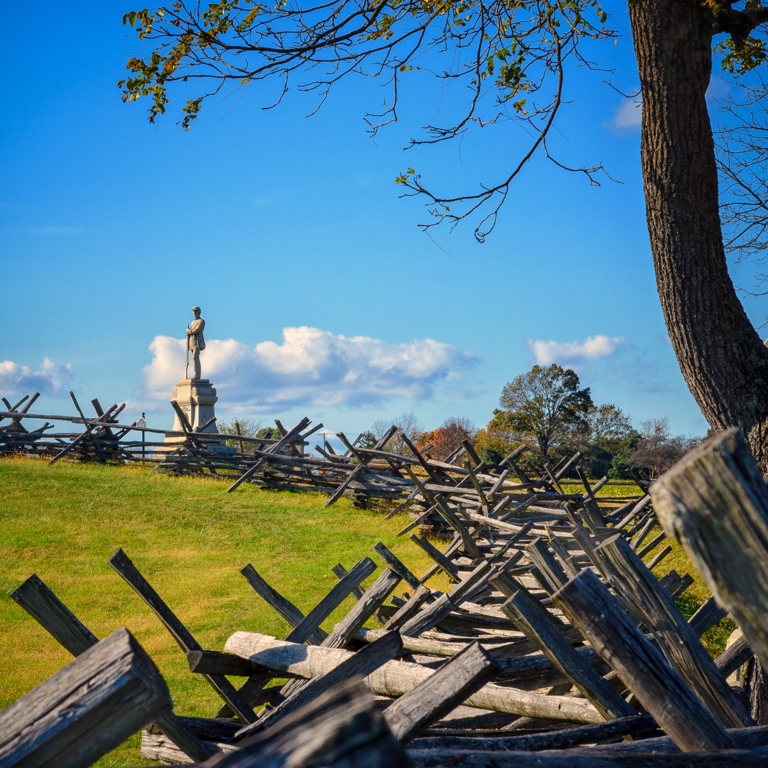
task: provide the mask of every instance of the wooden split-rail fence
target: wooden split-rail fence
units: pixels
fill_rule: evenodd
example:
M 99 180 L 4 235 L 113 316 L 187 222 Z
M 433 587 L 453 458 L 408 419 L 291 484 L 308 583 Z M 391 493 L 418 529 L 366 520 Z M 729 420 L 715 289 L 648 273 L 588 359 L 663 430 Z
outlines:
M 242 570 L 245 583 L 293 627 L 285 638 L 234 629 L 221 650 L 205 649 L 122 549 L 109 558 L 113 568 L 169 632 L 188 661 L 190 673 L 201 676 L 222 701 L 208 719 L 174 714 L 168 691 L 154 666 L 125 629 L 101 641 L 33 574 L 11 596 L 77 659 L 0 715 L 0 766 L 86 766 L 142 725 L 142 758 L 171 764 L 240 768 L 272 766 L 463 766 L 503 768 L 733 767 L 768 766 L 767 690 L 763 671 L 768 664 L 768 492 L 741 433 L 734 429 L 704 443 L 651 487 L 649 495 L 608 510 L 593 493 L 559 494 L 560 517 L 536 508 L 550 497 L 530 503 L 514 498 L 499 507 L 476 472 L 478 496 L 487 499 L 475 511 L 446 490 L 417 485 L 425 503 L 434 506 L 454 535 L 447 546 L 412 537 L 435 561 L 423 575 L 417 575 L 380 542 L 363 561 L 334 567 L 337 582 L 306 615 L 249 563 Z M 659 568 L 672 546 L 666 536 L 679 541 L 713 593 L 687 621 L 674 602 L 692 582 L 690 574 Z M 743 632 L 718 658 L 710 658 L 700 639 L 703 633 L 730 614 Z M 351 595 L 355 604 L 332 628 L 325 620 Z M 451 586 L 442 592 L 429 584 L 438 571 Z
M 412 527 L 421 532 L 454 534 L 459 520 L 473 521 L 478 516 L 490 516 L 499 521 L 495 531 L 503 533 L 506 516 L 524 504 L 530 520 L 541 523 L 567 519 L 564 503 L 580 505 L 586 514 L 598 519 L 596 494 L 609 480 L 603 477 L 592 488 L 578 465 L 580 453 L 553 467 L 543 466 L 538 473 L 525 473 L 518 463 L 523 446 L 497 464 L 481 462 L 468 440 L 443 462 L 430 458 L 430 445 L 418 448 L 393 425 L 373 446 L 337 433 L 346 450 L 337 454 L 330 445 L 314 445 L 317 456 L 306 452 L 313 435 L 323 427 L 304 418 L 290 430 L 276 420 L 281 436 L 273 440 L 205 431 L 211 423 L 193 430 L 182 410 L 173 402 L 182 427 L 181 433 L 152 429 L 141 423 L 120 424 L 118 418 L 125 404 L 103 409 L 97 398 L 91 402 L 96 415 L 87 417 L 74 394 L 70 393 L 78 416 L 63 416 L 32 412 L 38 393 L 13 404 L 4 399 L 6 410 L 0 413 L 0 453 L 44 457 L 52 464 L 60 460 L 99 462 L 142 462 L 152 464 L 160 473 L 209 477 L 226 481 L 230 493 L 246 482 L 270 490 L 312 491 L 327 494 L 327 506 L 347 495 L 357 506 L 368 507 L 379 502 L 392 516 L 406 507 L 415 520 Z M 599 503 L 611 511 L 626 503 L 624 498 L 606 498 L 603 492 Z M 564 492 L 562 484 L 567 477 L 584 487 L 577 493 Z M 54 432 L 55 422 L 67 422 L 81 431 Z M 402 452 L 395 452 L 388 447 L 396 436 Z M 33 428 L 31 422 L 44 422 Z
M 120 424 L 118 418 L 127 404 L 114 404 L 105 410 L 97 398 L 90 401 L 96 415 L 88 418 L 74 394 L 69 392 L 78 415 L 45 414 L 33 412 L 32 407 L 39 398 L 39 393 L 24 397 L 14 405 L 3 396 L 4 411 L 0 411 L 0 454 L 48 458 L 51 464 L 63 459 L 83 462 L 114 463 L 142 462 L 157 465 L 167 460 L 164 470 L 180 473 L 215 475 L 218 463 L 225 469 L 237 471 L 237 460 L 221 464 L 221 458 L 230 454 L 221 450 L 223 436 L 216 432 L 204 431 L 215 423 L 215 418 L 193 430 L 184 412 L 176 404 L 172 403 L 181 420 L 182 431 L 152 429 L 143 423 Z M 253 448 L 267 451 L 281 440 L 256 439 L 243 436 L 237 438 L 242 453 Z M 295 450 L 301 450 L 305 444 L 298 437 L 291 443 Z M 57 422 L 72 425 L 69 429 L 57 427 Z M 29 422 L 42 422 L 41 426 L 31 426 Z M 253 464 L 253 455 L 248 460 Z

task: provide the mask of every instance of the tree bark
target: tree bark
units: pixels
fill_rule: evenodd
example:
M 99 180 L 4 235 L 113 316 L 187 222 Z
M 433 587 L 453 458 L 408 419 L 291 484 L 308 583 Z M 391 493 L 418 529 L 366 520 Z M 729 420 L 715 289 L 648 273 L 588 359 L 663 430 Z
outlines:
M 742 307 L 728 272 L 719 217 L 718 186 L 713 137 L 705 96 L 711 75 L 713 12 L 700 0 L 642 0 L 628 4 L 641 84 L 643 104 L 641 154 L 648 227 L 658 289 L 669 336 L 685 380 L 709 424 L 718 431 L 736 425 L 744 431 L 763 474 L 768 476 L 768 352 Z
M 764 725 L 768 724 L 768 677 L 763 666 L 758 659 L 755 658 L 751 666 L 749 681 L 749 692 L 750 714 L 757 725 Z

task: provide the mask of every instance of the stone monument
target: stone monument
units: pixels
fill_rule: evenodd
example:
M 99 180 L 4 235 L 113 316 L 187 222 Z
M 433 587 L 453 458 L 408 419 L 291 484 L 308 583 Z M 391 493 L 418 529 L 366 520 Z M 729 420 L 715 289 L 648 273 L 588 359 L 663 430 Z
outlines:
M 200 317 L 201 312 L 200 308 L 196 306 L 192 308 L 194 320 L 186 329 L 187 341 L 187 352 L 185 370 L 185 380 L 189 378 L 188 374 L 189 370 L 189 353 L 192 351 L 194 372 L 193 380 L 201 380 L 201 375 L 200 352 L 205 349 L 205 342 L 203 333 L 205 326 L 205 321 Z
M 175 386 L 172 397 L 186 417 L 193 430 L 197 430 L 215 416 L 214 406 L 218 399 L 216 391 L 209 380 L 201 378 L 201 367 L 200 354 L 205 348 L 204 330 L 206 322 L 200 317 L 201 309 L 196 306 L 192 308 L 194 319 L 186 329 L 187 339 L 187 352 L 184 378 Z M 178 414 L 176 412 L 172 429 L 175 432 L 182 432 L 183 428 Z M 202 432 L 219 434 L 215 421 L 204 428 Z M 182 442 L 184 438 L 180 436 L 167 436 L 164 442 L 171 443 Z M 192 359 L 193 377 L 189 379 L 190 355 Z

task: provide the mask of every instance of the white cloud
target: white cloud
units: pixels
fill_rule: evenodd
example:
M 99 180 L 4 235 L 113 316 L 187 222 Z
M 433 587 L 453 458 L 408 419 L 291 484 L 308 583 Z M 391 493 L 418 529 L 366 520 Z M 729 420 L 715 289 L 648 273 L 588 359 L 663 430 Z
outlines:
M 546 366 L 556 363 L 576 363 L 590 361 L 609 356 L 615 353 L 620 346 L 627 343 L 622 337 L 611 337 L 601 334 L 589 337 L 584 342 L 561 342 L 537 340 L 529 340 L 528 344 L 538 364 Z
M 620 131 L 630 131 L 639 128 L 641 124 L 642 114 L 642 101 L 638 98 L 628 100 L 624 100 L 617 109 L 612 122 L 614 127 Z
M 3 396 L 13 394 L 31 394 L 36 391 L 46 395 L 59 396 L 66 393 L 66 388 L 72 379 L 71 365 L 60 363 L 45 357 L 39 370 L 34 371 L 28 366 L 19 364 L 10 360 L 0 361 L 0 392 Z
M 301 405 L 333 406 L 338 405 L 366 406 L 401 397 L 417 400 L 431 397 L 439 385 L 450 380 L 454 385 L 462 370 L 475 364 L 477 358 L 450 345 L 430 339 L 421 339 L 402 344 L 390 344 L 378 339 L 360 336 L 347 337 L 307 326 L 283 328 L 283 342 L 262 341 L 253 348 L 235 340 L 206 340 L 206 349 L 201 354 L 202 374 L 216 386 L 222 406 L 229 409 L 246 407 L 254 410 Z M 148 398 L 167 402 L 176 383 L 183 376 L 186 341 L 158 335 L 149 346 L 154 359 L 143 371 Z

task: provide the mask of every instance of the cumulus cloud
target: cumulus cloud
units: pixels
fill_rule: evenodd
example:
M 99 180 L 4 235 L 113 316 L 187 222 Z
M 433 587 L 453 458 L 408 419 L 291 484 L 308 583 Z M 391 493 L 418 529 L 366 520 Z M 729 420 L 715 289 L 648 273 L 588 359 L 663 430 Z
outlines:
M 596 360 L 614 354 L 620 346 L 627 343 L 622 337 L 611 337 L 601 334 L 589 337 L 585 341 L 563 342 L 536 340 L 529 340 L 528 344 L 538 364 L 546 366 L 556 363 L 576 363 Z
M 28 366 L 19 364 L 10 360 L 0 361 L 0 392 L 4 396 L 10 394 L 30 394 L 36 391 L 46 395 L 57 396 L 65 394 L 68 386 L 72 379 L 71 365 L 58 362 L 45 357 L 39 370 L 33 370 Z
M 631 131 L 639 128 L 641 124 L 642 114 L 642 101 L 637 97 L 636 99 L 624 100 L 617 109 L 612 122 L 613 127 L 623 132 Z
M 450 345 L 430 339 L 421 339 L 402 344 L 390 344 L 378 339 L 363 336 L 347 337 L 312 327 L 284 327 L 282 344 L 264 340 L 253 348 L 235 340 L 206 340 L 206 348 L 202 355 L 203 376 L 212 380 L 222 401 L 231 407 L 247 407 L 254 410 L 301 405 L 335 406 L 340 405 L 374 405 L 391 398 L 427 399 L 444 382 L 455 384 L 462 371 L 478 362 L 475 357 Z M 174 386 L 183 375 L 187 341 L 157 335 L 150 345 L 153 360 L 144 370 L 147 393 L 151 399 L 167 400 Z

